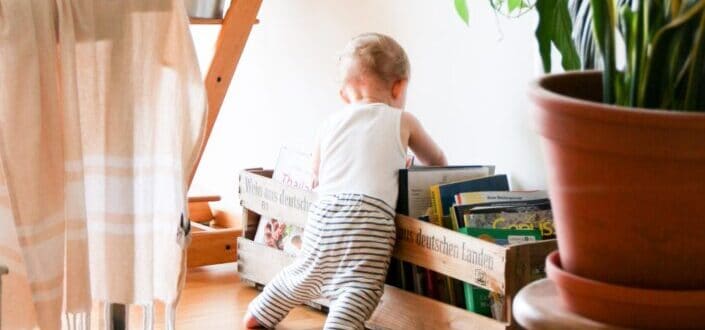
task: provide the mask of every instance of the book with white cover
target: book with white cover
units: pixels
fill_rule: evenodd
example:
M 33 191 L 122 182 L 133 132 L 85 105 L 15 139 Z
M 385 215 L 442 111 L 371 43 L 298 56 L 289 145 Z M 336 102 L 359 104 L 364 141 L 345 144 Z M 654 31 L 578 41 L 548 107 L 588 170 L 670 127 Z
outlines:
M 288 147 L 282 147 L 279 153 L 277 161 L 273 172 L 272 179 L 276 181 L 299 189 L 312 190 L 312 180 L 313 176 L 311 155 Z M 292 225 L 288 225 L 276 219 L 272 219 L 265 217 L 261 217 L 255 237 L 255 242 L 279 249 L 290 255 L 298 255 L 302 242 L 303 228 Z

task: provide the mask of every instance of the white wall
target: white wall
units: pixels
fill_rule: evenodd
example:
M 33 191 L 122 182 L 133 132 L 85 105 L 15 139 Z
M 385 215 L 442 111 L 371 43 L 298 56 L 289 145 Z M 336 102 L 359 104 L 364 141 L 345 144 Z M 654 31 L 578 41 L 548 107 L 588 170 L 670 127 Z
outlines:
M 536 19 L 534 12 L 517 19 L 496 17 L 486 1 L 470 0 L 471 20 L 467 27 L 455 15 L 452 0 L 306 0 L 286 1 L 268 0 L 263 3 L 259 16 L 261 23 L 253 29 L 196 177 L 191 194 L 220 194 L 225 198 L 222 207 L 233 210 L 237 207 L 236 190 L 237 173 L 240 169 L 257 166 L 273 167 L 280 146 L 285 144 L 307 151 L 311 149 L 315 128 L 326 115 L 340 108 L 335 66 L 337 53 L 352 36 L 373 30 L 391 35 L 406 48 L 412 64 L 412 75 L 407 109 L 417 116 L 445 150 L 451 164 L 496 164 L 501 171 L 512 175 L 514 189 L 545 189 L 543 168 L 536 135 L 531 131 L 528 115 L 527 84 L 541 73 L 533 35 Z M 194 37 L 204 72 L 207 68 L 218 29 L 210 27 L 194 27 Z

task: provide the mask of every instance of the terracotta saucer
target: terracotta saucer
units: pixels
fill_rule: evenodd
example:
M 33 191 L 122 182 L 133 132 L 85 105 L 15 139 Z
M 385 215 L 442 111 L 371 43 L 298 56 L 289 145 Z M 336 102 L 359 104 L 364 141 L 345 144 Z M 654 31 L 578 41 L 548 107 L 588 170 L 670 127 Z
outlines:
M 614 285 L 577 276 L 562 269 L 558 251 L 554 251 L 546 259 L 546 271 L 549 278 L 554 281 L 558 289 L 558 293 L 565 308 L 590 319 L 614 325 L 635 328 L 672 329 L 705 329 L 705 290 L 688 291 L 652 290 Z

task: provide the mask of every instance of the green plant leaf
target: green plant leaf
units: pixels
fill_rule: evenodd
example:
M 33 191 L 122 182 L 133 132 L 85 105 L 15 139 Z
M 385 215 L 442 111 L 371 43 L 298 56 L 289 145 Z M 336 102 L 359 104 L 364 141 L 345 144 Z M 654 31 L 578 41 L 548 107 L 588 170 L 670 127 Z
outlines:
M 637 90 L 643 51 L 641 42 L 643 38 L 639 33 L 644 30 L 640 28 L 642 15 L 640 11 L 635 11 L 628 5 L 622 5 L 619 14 L 619 26 L 624 42 L 626 50 L 627 68 L 626 66 L 625 74 L 621 76 L 624 80 L 624 84 L 622 90 L 616 93 L 617 99 L 617 104 L 627 106 L 636 106 Z M 640 3 L 640 9 L 644 9 Z
M 593 12 L 593 29 L 595 38 L 603 60 L 603 102 L 609 104 L 614 104 L 616 101 L 616 88 L 619 84 L 616 66 L 615 26 L 616 22 L 616 6 L 613 0 L 591 0 L 591 4 Z
M 551 71 L 551 44 L 555 45 L 562 57 L 562 66 L 564 70 L 576 70 L 580 68 L 580 61 L 574 44 L 571 38 L 572 32 L 572 24 L 570 14 L 568 10 L 568 0 L 536 0 L 535 4 L 539 17 L 539 23 L 535 34 L 538 42 L 544 70 L 547 73 Z
M 469 12 L 466 0 L 454 0 L 455 8 L 456 11 L 458 15 L 463 21 L 467 26 L 469 23 Z
M 656 25 L 652 19 L 649 26 L 649 31 L 656 31 L 650 42 L 651 46 L 650 55 L 645 62 L 639 88 L 638 105 L 647 108 L 666 108 L 676 110 L 682 110 L 689 108 L 686 104 L 688 89 L 692 90 L 691 95 L 697 94 L 697 89 L 691 89 L 692 68 L 699 60 L 699 45 L 695 44 L 695 32 L 699 25 L 705 8 L 705 1 L 698 1 L 684 11 L 665 25 Z M 694 84 L 702 80 L 702 74 L 696 74 Z M 650 19 L 655 13 L 645 13 Z M 695 69 L 702 71 L 702 67 Z
M 684 101 L 684 110 L 689 111 L 705 110 L 705 35 L 705 9 L 702 9 L 700 15 L 700 20 L 697 32 L 695 33 L 694 46 L 691 51 L 689 58 L 692 59 L 690 70 L 690 77 L 688 81 L 685 100 Z
M 522 6 L 522 0 L 509 0 L 507 1 L 508 7 L 508 12 L 511 13 L 515 10 L 521 8 Z

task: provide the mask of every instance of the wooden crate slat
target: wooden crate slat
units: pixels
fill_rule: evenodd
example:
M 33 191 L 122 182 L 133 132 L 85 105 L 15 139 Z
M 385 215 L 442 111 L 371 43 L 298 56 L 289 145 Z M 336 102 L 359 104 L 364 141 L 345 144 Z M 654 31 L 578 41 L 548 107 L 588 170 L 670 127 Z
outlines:
M 237 239 L 238 249 L 238 272 L 240 277 L 257 283 L 264 284 L 269 283 L 279 270 L 290 264 L 294 259 L 279 250 L 268 246 L 256 243 L 248 239 L 240 237 Z
M 396 218 L 397 238 L 394 251 L 394 256 L 400 259 L 484 288 L 496 292 L 505 293 L 505 268 L 507 248 L 449 230 L 439 226 L 398 214 Z
M 527 249 L 529 252 L 528 256 L 529 260 L 529 267 L 533 268 L 539 268 L 543 269 L 545 265 L 546 260 L 546 256 L 552 252 L 558 249 L 557 240 L 553 239 L 551 240 L 540 241 L 519 245 L 512 248 L 523 249 Z
M 367 329 L 441 329 L 474 330 L 506 330 L 508 325 L 490 318 L 450 305 L 387 285 L 384 294 L 378 306 L 370 319 L 366 324 Z
M 294 225 L 304 227 L 307 216 L 308 209 L 315 200 L 317 195 L 314 192 L 290 187 L 263 176 L 245 171 L 240 172 L 239 189 L 241 204 L 243 207 L 265 216 L 276 219 L 285 223 Z
M 206 232 L 215 231 L 216 229 L 212 227 L 198 223 L 199 222 L 192 222 L 191 225 L 191 229 L 194 234 L 198 232 Z
M 187 251 L 187 267 L 194 267 L 206 265 L 225 263 L 237 261 L 237 249 L 236 238 L 242 235 L 242 230 L 238 229 L 220 229 L 222 230 L 197 231 L 191 233 L 191 243 Z
M 243 234 L 242 236 L 250 240 L 254 240 L 255 238 L 258 227 L 260 216 L 254 212 L 243 207 L 242 218 L 242 222 Z
M 193 17 L 189 17 L 190 24 L 199 25 L 219 25 L 223 23 L 223 19 L 221 18 L 207 18 Z
M 213 214 L 210 206 L 208 202 L 188 202 L 189 216 L 189 220 L 197 222 L 205 222 L 209 221 L 213 219 Z
M 294 257 L 286 255 L 283 251 L 264 245 L 259 244 L 245 238 L 241 237 L 237 239 L 238 247 L 238 272 L 241 279 L 264 285 L 270 282 L 275 275 L 282 269 L 294 261 Z M 317 299 L 306 304 L 318 310 L 323 310 L 329 306 L 329 301 L 326 299 Z
M 370 329 L 459 329 L 478 330 L 482 329 L 495 330 L 507 330 L 507 324 L 452 306 L 390 286 L 385 285 L 385 292 L 377 308 L 371 318 L 365 325 Z M 294 258 L 277 249 L 256 243 L 244 238 L 238 238 L 238 271 L 241 279 L 260 284 L 266 284 L 274 277 L 279 270 L 293 262 Z M 328 302 L 323 299 L 315 301 L 313 305 L 328 306 Z

